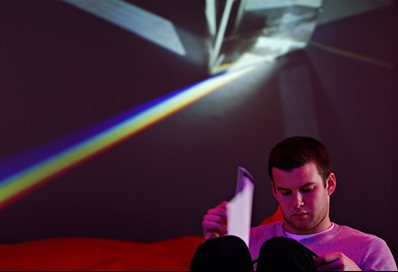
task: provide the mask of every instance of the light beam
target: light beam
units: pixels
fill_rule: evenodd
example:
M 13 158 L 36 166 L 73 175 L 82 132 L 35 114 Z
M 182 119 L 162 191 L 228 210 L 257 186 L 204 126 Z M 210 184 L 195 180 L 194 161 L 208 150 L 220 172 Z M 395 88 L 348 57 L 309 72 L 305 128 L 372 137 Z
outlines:
M 133 115 L 127 117 L 108 127 L 96 132 L 95 134 L 85 138 L 70 146 L 52 152 L 46 151 L 47 156 L 12 173 L 5 175 L 6 167 L 0 165 L 3 173 L 0 173 L 0 209 L 26 194 L 50 180 L 54 177 L 62 174 L 93 157 L 130 138 L 143 130 L 191 104 L 205 96 L 213 92 L 233 80 L 238 78 L 252 70 L 252 67 L 212 77 L 180 91 L 170 97 L 163 99 L 152 106 L 139 111 L 134 111 Z

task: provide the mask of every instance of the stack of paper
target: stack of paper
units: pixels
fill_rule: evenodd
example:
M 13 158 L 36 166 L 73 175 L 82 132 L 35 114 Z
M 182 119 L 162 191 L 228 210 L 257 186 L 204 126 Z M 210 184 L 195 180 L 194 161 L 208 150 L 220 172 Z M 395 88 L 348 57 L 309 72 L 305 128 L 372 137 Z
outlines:
M 253 196 L 254 186 L 253 182 L 254 180 L 251 174 L 245 169 L 241 167 L 238 167 L 238 173 L 237 182 L 236 193 L 232 200 L 227 204 L 228 235 L 234 235 L 240 237 L 249 247 L 249 236 L 251 223 L 252 207 Z

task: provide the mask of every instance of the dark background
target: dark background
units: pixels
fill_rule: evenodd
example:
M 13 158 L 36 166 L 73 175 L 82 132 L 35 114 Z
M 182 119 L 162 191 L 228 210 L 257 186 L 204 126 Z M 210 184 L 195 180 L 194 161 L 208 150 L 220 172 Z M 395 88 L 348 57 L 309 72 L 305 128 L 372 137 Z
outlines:
M 397 128 L 396 124 L 397 92 L 396 53 L 397 1 L 393 5 L 316 26 L 312 41 L 377 60 L 382 64 L 325 50 L 310 42 L 306 49 L 285 55 L 272 64 L 259 65 L 258 69 L 202 99 L 102 154 L 57 178 L 25 197 L 0 211 L 0 242 L 16 242 L 51 237 L 100 237 L 148 242 L 185 235 L 201 235 L 201 218 L 206 210 L 233 196 L 237 166 L 245 166 L 256 178 L 253 217 L 253 226 L 272 213 L 277 206 L 271 194 L 266 168 L 268 154 L 273 145 L 286 136 L 307 135 L 319 138 L 330 151 L 338 184 L 331 203 L 331 216 L 333 221 L 375 234 L 386 239 L 396 257 L 398 246 L 396 211 Z M 188 53 L 186 57 L 179 56 L 92 15 L 59 1 L 3 1 L 0 7 L 0 163 L 38 147 L 176 90 L 207 78 L 206 27 L 202 1 L 130 1 L 173 21 L 178 28 Z

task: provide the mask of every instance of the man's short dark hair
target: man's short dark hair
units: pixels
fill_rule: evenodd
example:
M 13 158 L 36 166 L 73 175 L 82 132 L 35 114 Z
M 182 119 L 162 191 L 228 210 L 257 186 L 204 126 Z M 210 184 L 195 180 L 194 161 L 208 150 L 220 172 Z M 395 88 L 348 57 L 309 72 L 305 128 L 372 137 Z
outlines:
M 324 145 L 316 139 L 309 137 L 295 136 L 286 139 L 277 144 L 271 151 L 268 164 L 268 172 L 271 179 L 273 182 L 272 168 L 274 167 L 284 171 L 289 171 L 293 169 L 304 165 L 311 162 L 315 164 L 319 173 L 325 183 L 325 181 L 331 172 L 330 159 L 327 151 Z

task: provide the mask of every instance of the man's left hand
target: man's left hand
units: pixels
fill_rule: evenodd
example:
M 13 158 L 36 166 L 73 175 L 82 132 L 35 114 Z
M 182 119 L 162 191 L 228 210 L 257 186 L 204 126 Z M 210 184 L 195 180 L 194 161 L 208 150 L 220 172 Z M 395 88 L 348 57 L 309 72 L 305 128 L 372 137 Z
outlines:
M 352 260 L 343 253 L 341 252 L 334 252 L 336 253 L 331 253 L 320 256 L 315 260 L 315 263 L 317 267 L 318 271 L 361 271 L 361 270 L 353 260 Z

